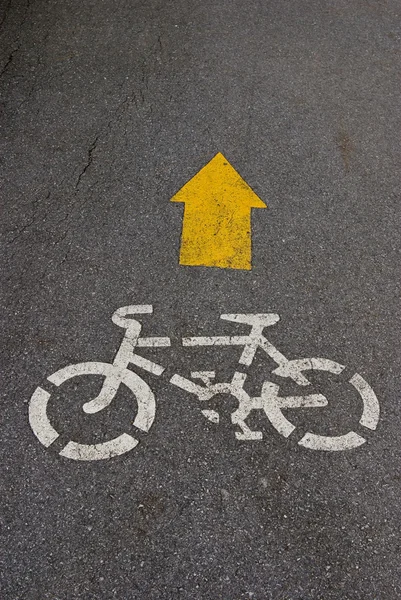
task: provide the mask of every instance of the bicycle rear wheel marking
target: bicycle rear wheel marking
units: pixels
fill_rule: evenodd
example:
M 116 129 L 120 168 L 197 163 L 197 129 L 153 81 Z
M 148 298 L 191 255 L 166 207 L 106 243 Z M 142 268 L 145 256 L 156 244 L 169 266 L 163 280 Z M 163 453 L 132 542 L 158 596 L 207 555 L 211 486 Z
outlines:
M 340 436 L 323 436 L 307 432 L 298 443 L 303 447 L 315 450 L 332 451 L 340 451 L 352 449 L 363 445 L 367 440 L 352 430 L 348 433 Z M 358 374 L 356 374 L 348 381 L 358 392 L 363 402 L 363 412 L 359 423 L 368 429 L 375 430 L 378 423 L 380 411 L 379 403 L 375 394 L 369 384 Z
M 306 448 L 315 450 L 332 451 L 341 451 L 357 447 L 365 443 L 365 439 L 352 431 L 344 435 L 338 436 L 323 436 L 307 432 L 298 443 L 300 445 Z
M 358 391 L 363 401 L 364 407 L 362 416 L 359 422 L 362 425 L 372 430 L 376 429 L 379 420 L 380 412 L 380 408 L 378 400 L 373 390 L 370 386 L 359 374 L 355 374 L 348 382 Z

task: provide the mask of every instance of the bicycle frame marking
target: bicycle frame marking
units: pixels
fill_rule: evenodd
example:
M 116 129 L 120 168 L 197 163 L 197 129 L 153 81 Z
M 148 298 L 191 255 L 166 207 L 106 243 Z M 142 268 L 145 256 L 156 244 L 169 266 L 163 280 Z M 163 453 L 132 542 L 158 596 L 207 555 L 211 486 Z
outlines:
M 97 413 L 111 404 L 121 384 L 125 384 L 136 397 L 138 412 L 132 424 L 142 432 L 148 432 L 155 418 L 156 402 L 152 390 L 142 378 L 127 366 L 133 365 L 155 376 L 161 376 L 165 370 L 163 366 L 136 353 L 136 348 L 166 348 L 172 345 L 169 337 L 140 337 L 142 324 L 129 316 L 140 314 L 150 314 L 154 311 L 152 305 L 134 305 L 120 308 L 113 314 L 112 319 L 115 324 L 125 329 L 125 334 L 112 363 L 87 362 L 68 366 L 48 377 L 48 381 L 58 387 L 70 378 L 82 375 L 102 375 L 105 379 L 99 395 L 82 405 L 86 414 Z M 246 421 L 250 413 L 255 410 L 263 411 L 274 428 L 287 439 L 295 430 L 295 426 L 281 412 L 286 409 L 325 407 L 329 403 L 323 394 L 313 394 L 297 396 L 279 396 L 279 386 L 267 380 L 263 383 L 260 396 L 251 398 L 244 388 L 247 374 L 237 369 L 230 382 L 214 383 L 215 371 L 192 371 L 190 380 L 176 373 L 170 379 L 170 383 L 196 396 L 202 405 L 218 394 L 230 394 L 238 400 L 238 408 L 231 414 L 231 421 L 239 430 L 235 431 L 236 439 L 246 441 L 263 439 L 263 432 L 251 430 Z M 262 350 L 278 365 L 272 372 L 281 377 L 289 378 L 302 387 L 311 383 L 302 372 L 318 370 L 340 375 L 345 367 L 331 360 L 319 358 L 301 359 L 288 359 L 263 336 L 263 329 L 279 322 L 279 314 L 222 314 L 221 319 L 250 326 L 252 331 L 247 335 L 201 337 L 183 337 L 182 342 L 183 347 L 207 346 L 243 346 L 238 364 L 244 367 L 250 366 L 258 349 Z M 124 433 L 112 440 L 98 444 L 81 444 L 71 440 L 58 454 L 67 458 L 78 460 L 101 460 L 126 453 L 137 446 L 138 440 L 131 435 Z M 38 386 L 32 397 L 29 406 L 29 422 L 36 436 L 45 447 L 49 447 L 60 436 L 48 420 L 47 407 L 51 394 Z M 297 444 L 315 450 L 337 451 L 354 448 L 365 443 L 365 438 L 352 431 L 340 436 L 322 436 L 308 431 Z M 356 373 L 349 381 L 363 401 L 363 412 L 358 424 L 375 431 L 379 418 L 380 410 L 377 398 L 369 384 Z M 203 416 L 213 423 L 219 423 L 219 412 L 206 408 L 201 410 Z M 197 383 L 192 379 L 199 379 L 203 385 Z

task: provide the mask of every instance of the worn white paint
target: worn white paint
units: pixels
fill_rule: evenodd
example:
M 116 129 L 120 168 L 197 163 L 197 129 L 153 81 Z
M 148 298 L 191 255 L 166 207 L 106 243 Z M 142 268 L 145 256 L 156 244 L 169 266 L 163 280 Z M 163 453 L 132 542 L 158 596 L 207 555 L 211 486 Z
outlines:
M 160 376 L 164 372 L 165 368 L 158 364 L 143 357 L 133 354 L 130 358 L 129 362 L 156 376 Z
M 118 308 L 112 316 L 113 323 L 122 328 L 127 329 L 130 327 L 133 320 L 129 318 L 129 315 L 144 314 L 153 314 L 153 305 L 131 305 Z
M 229 393 L 237 398 L 239 402 L 238 408 L 232 415 L 232 422 L 242 430 L 235 433 L 238 440 L 261 440 L 263 435 L 261 431 L 252 431 L 245 421 L 253 410 L 262 410 L 279 433 L 287 438 L 296 428 L 283 414 L 281 409 L 314 408 L 326 406 L 328 402 L 326 398 L 320 394 L 290 397 L 278 397 L 278 386 L 268 381 L 263 385 L 261 396 L 252 398 L 243 389 L 243 384 L 211 384 L 210 377 L 200 377 L 206 386 L 206 390 L 179 376 L 174 376 L 170 381 L 191 393 L 195 394 L 203 403 L 219 393 Z M 338 375 L 342 373 L 346 367 L 332 360 L 321 358 L 312 358 L 289 360 L 272 345 L 263 334 L 263 329 L 278 322 L 279 316 L 273 312 L 265 314 L 221 314 L 222 319 L 251 326 L 251 334 L 244 336 L 204 336 L 183 338 L 182 342 L 185 347 L 208 346 L 241 346 L 245 347 L 238 363 L 250 367 L 258 349 L 262 350 L 279 365 L 272 371 L 276 375 L 290 379 L 302 386 L 311 385 L 304 371 L 324 371 Z M 353 431 L 341 436 L 322 436 L 308 432 L 298 444 L 313 449 L 338 451 L 357 447 L 366 441 Z M 360 424 L 375 430 L 379 417 L 379 404 L 373 391 L 364 379 L 358 375 L 354 375 L 350 382 L 361 396 L 364 406 Z M 216 420 L 203 409 L 202 413 L 211 421 Z M 242 377 L 245 382 L 245 375 L 237 372 L 234 377 Z
M 321 370 L 336 374 L 340 374 L 344 370 L 344 366 L 331 360 L 320 358 L 308 358 L 304 359 L 287 360 L 286 363 L 280 366 L 273 371 L 273 373 L 282 377 L 288 377 L 296 381 L 297 375 L 305 371 Z
M 115 324 L 125 329 L 124 337 L 112 363 L 86 362 L 67 366 L 48 377 L 48 381 L 57 387 L 72 378 L 83 376 L 103 376 L 104 380 L 100 393 L 82 406 L 85 413 L 92 414 L 101 411 L 111 404 L 121 385 L 127 386 L 135 398 L 136 415 L 132 425 L 143 431 L 148 432 L 155 418 L 156 403 L 154 395 L 148 384 L 128 367 L 133 365 L 155 376 L 163 375 L 165 367 L 136 353 L 136 348 L 168 348 L 171 343 L 169 337 L 140 337 L 142 326 L 133 316 L 140 314 L 152 314 L 152 305 L 133 305 L 120 308 L 113 314 L 112 319 Z M 307 394 L 292 396 L 279 396 L 279 386 L 267 380 L 263 384 L 260 396 L 251 397 L 244 388 L 247 376 L 245 372 L 236 370 L 230 382 L 215 382 L 216 374 L 214 370 L 191 372 L 191 380 L 176 373 L 169 379 L 172 384 L 197 397 L 202 406 L 201 414 L 214 424 L 219 423 L 220 417 L 217 410 L 205 408 L 205 404 L 217 395 L 230 395 L 237 399 L 238 407 L 231 415 L 232 422 L 238 429 L 235 434 L 238 440 L 262 440 L 262 432 L 250 428 L 246 421 L 252 411 L 258 410 L 264 413 L 278 433 L 287 438 L 294 432 L 295 427 L 284 414 L 282 410 L 311 409 L 326 407 L 329 401 L 322 394 Z M 288 359 L 267 340 L 263 333 L 265 328 L 279 322 L 279 315 L 272 313 L 259 314 L 222 314 L 221 319 L 250 326 L 252 331 L 247 335 L 186 337 L 181 340 L 184 347 L 208 346 L 242 346 L 243 350 L 238 363 L 243 366 L 251 366 L 258 349 L 268 355 L 277 365 L 273 372 L 276 376 L 289 378 L 301 386 L 311 385 L 305 373 L 309 371 L 324 371 L 338 375 L 346 368 L 337 362 L 322 358 Z M 61 456 L 77 460 L 103 460 L 128 452 L 137 446 L 138 442 L 133 436 L 124 433 L 114 439 L 98 444 L 81 444 L 71 439 L 60 453 Z M 39 387 L 34 393 L 29 403 L 29 422 L 36 436 L 44 446 L 48 447 L 60 436 L 48 420 L 47 409 L 51 394 Z M 351 431 L 341 436 L 323 436 L 308 431 L 298 443 L 307 449 L 330 451 L 348 450 L 362 445 L 366 440 L 355 432 Z M 380 411 L 378 400 L 369 384 L 356 373 L 349 381 L 363 401 L 363 412 L 359 422 L 363 426 L 373 430 L 377 427 Z M 198 379 L 201 383 L 195 383 L 192 379 Z
M 97 397 L 85 403 L 82 409 L 88 414 L 94 414 L 104 409 L 111 404 L 120 386 L 127 386 L 136 400 L 136 415 L 132 424 L 142 431 L 148 431 L 154 420 L 156 407 L 154 394 L 146 382 L 138 375 L 126 367 L 131 363 L 159 377 L 165 369 L 156 363 L 135 354 L 135 350 L 141 330 L 141 324 L 129 316 L 143 313 L 148 314 L 154 309 L 149 305 L 121 307 L 114 313 L 112 318 L 114 323 L 126 329 L 126 334 L 112 364 L 97 362 L 85 362 L 67 366 L 48 377 L 48 381 L 57 387 L 75 377 L 99 375 L 104 377 L 104 382 L 101 390 Z M 59 454 L 77 460 L 99 460 L 122 454 L 134 448 L 139 441 L 127 434 L 122 434 L 116 438 L 99 444 L 85 445 L 71 440 Z M 48 447 L 60 436 L 51 425 L 47 415 L 47 406 L 51 395 L 38 387 L 31 399 L 29 409 L 29 420 L 34 433 L 43 444 Z M 142 338 L 140 347 L 166 347 L 170 345 L 170 338 Z
M 80 444 L 71 440 L 59 454 L 64 457 L 76 460 L 85 461 L 102 460 L 111 458 L 125 453 L 131 450 L 137 446 L 138 441 L 131 436 L 125 433 L 112 440 L 103 443 L 90 445 Z
M 359 393 L 363 401 L 363 413 L 360 420 L 360 424 L 372 430 L 376 429 L 379 420 L 380 412 L 379 402 L 374 392 L 367 382 L 358 374 L 355 374 L 349 381 Z
M 310 433 L 306 433 L 298 443 L 299 445 L 313 450 L 336 451 L 348 450 L 359 446 L 365 443 L 365 439 L 352 431 L 344 435 L 338 436 L 323 436 Z
M 306 396 L 299 396 L 279 397 L 279 386 L 267 381 L 262 385 L 262 392 L 260 397 L 247 397 L 246 401 L 240 403 L 238 408 L 232 415 L 232 422 L 240 427 L 242 431 L 236 433 L 237 439 L 262 439 L 262 432 L 251 431 L 246 424 L 246 420 L 251 412 L 255 410 L 263 410 L 269 420 L 275 429 L 285 437 L 289 437 L 296 427 L 283 415 L 282 408 L 290 408 L 323 407 L 328 404 L 327 400 L 322 394 L 313 394 Z
M 205 409 L 200 412 L 208 419 L 208 420 L 215 424 L 218 424 L 220 419 L 219 413 L 217 411 L 210 409 L 211 410 Z
M 205 400 L 209 399 L 207 392 L 207 388 L 197 384 L 192 381 L 185 378 L 176 374 L 171 377 L 170 382 L 177 387 L 181 388 L 183 390 L 198 396 L 199 400 Z
M 249 343 L 249 336 L 216 336 L 212 337 L 208 336 L 202 336 L 196 337 L 182 338 L 182 342 L 183 346 L 234 346 L 236 345 L 243 346 Z
M 194 379 L 200 379 L 205 385 L 209 385 L 215 378 L 215 371 L 194 371 L 192 372 L 191 373 L 191 377 Z
M 166 337 L 146 337 L 142 338 L 137 339 L 137 347 L 141 348 L 148 347 L 170 347 L 171 343 L 170 338 Z
M 58 432 L 53 428 L 47 416 L 47 407 L 50 396 L 50 394 L 43 389 L 38 387 L 31 398 L 29 406 L 29 422 L 34 433 L 39 440 L 45 447 L 49 447 L 59 436 Z

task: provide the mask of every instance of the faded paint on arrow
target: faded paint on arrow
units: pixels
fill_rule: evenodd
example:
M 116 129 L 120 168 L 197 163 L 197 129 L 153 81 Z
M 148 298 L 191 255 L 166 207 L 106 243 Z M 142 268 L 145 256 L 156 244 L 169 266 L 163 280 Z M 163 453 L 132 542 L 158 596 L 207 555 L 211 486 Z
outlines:
M 174 195 L 171 202 L 185 202 L 179 264 L 191 266 L 202 266 L 248 270 L 252 269 L 251 208 L 266 208 L 266 204 L 260 199 L 221 153 L 219 153 Z

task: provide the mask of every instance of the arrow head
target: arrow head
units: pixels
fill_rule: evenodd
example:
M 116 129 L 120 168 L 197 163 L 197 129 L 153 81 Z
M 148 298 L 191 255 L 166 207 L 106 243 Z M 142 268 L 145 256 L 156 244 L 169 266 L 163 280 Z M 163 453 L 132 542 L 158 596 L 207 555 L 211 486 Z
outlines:
M 219 153 L 208 163 L 171 198 L 171 202 L 180 202 L 213 206 L 214 204 L 236 206 L 243 208 L 266 208 L 266 204 L 261 200 L 222 154 Z

